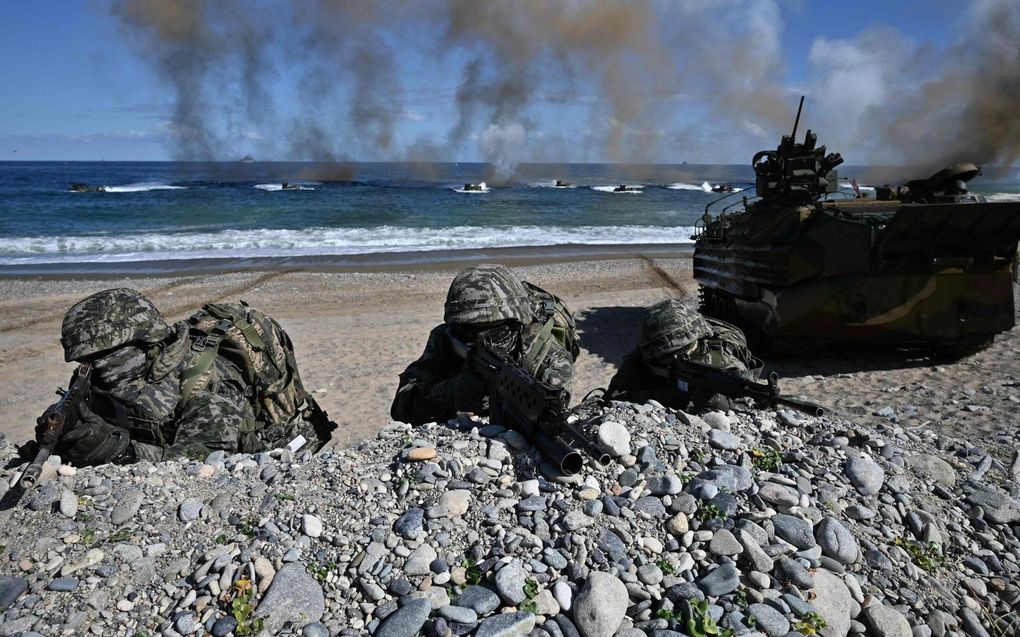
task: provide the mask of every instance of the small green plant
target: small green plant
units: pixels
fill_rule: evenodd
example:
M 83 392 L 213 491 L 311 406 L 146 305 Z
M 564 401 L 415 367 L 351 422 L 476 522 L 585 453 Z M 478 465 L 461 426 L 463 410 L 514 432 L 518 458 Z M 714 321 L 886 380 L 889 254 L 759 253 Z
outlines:
M 264 627 L 264 620 L 260 618 L 252 618 L 254 607 L 252 603 L 252 598 L 254 594 L 254 588 L 250 580 L 241 579 L 234 583 L 234 590 L 235 594 L 230 607 L 231 613 L 237 624 L 233 632 L 240 637 L 246 637 L 260 633 Z
M 724 513 L 717 505 L 710 503 L 702 503 L 695 513 L 695 518 L 701 522 L 705 522 L 714 519 L 726 517 Z
M 132 536 L 131 530 L 127 528 L 120 528 L 102 540 L 102 543 L 118 543 L 128 541 Z
M 88 529 L 83 529 L 80 535 L 82 543 L 91 546 L 95 541 L 96 537 L 96 533 L 95 529 L 87 528 Z
M 0 544 L 0 554 L 4 553 L 6 550 L 6 545 Z
M 329 562 L 322 564 L 317 564 L 313 562 L 309 562 L 307 565 L 306 570 L 317 579 L 324 582 L 331 572 L 332 572 L 338 567 L 334 562 Z
M 696 474 L 692 472 L 683 472 L 678 476 L 681 483 L 685 485 L 690 482 L 694 478 Z
M 675 570 L 673 566 L 669 561 L 665 559 L 660 559 L 656 564 L 659 568 L 664 574 L 669 575 L 674 574 Z
M 933 542 L 925 544 L 908 539 L 901 536 L 894 539 L 894 544 L 907 552 L 911 557 L 914 563 L 923 570 L 930 572 L 944 565 L 945 559 L 938 544 Z
M 687 622 L 687 631 L 690 637 L 698 637 L 717 636 L 720 634 L 720 630 L 715 621 L 708 613 L 709 603 L 705 600 L 697 602 L 691 602 L 692 613 Z
M 526 598 L 519 606 L 521 610 L 535 614 L 537 614 L 537 605 L 534 599 L 539 591 L 539 585 L 536 579 L 530 578 L 524 582 L 523 591 Z
M 258 520 L 253 516 L 247 516 L 240 522 L 239 527 L 240 532 L 250 538 L 253 538 L 256 534 Z
M 795 629 L 799 632 L 806 636 L 815 635 L 828 626 L 827 623 L 821 615 L 814 611 L 808 611 L 795 625 Z
M 482 574 L 481 570 L 475 561 L 467 558 L 462 561 L 462 566 L 466 569 L 465 578 L 468 583 L 475 585 L 481 584 L 482 578 Z
M 87 524 L 92 519 L 92 515 L 83 511 L 79 511 L 75 517 L 75 521 L 81 524 Z
M 225 534 L 220 534 L 216 536 L 215 540 L 216 544 L 222 545 L 226 544 L 228 540 L 228 536 Z
M 147 631 L 141 630 L 139 630 L 134 633 L 132 637 L 150 637 L 150 635 Z
M 719 633 L 719 637 L 735 637 L 735 630 L 732 628 L 725 628 Z
M 766 447 L 762 448 L 755 448 L 750 451 L 753 465 L 762 471 L 774 471 L 782 464 L 782 456 L 779 451 L 771 447 Z
M 658 619 L 663 619 L 669 621 L 675 620 L 676 616 L 674 612 L 669 609 L 661 608 L 656 611 L 654 616 Z
M 707 454 L 704 450 L 696 449 L 691 453 L 691 457 L 695 460 L 699 462 L 703 461 L 707 456 Z
M 746 589 L 740 588 L 735 594 L 735 602 L 737 606 L 745 610 L 749 605 L 747 592 Z
M 748 627 L 752 628 L 752 629 L 757 627 L 758 623 L 758 621 L 756 617 L 752 615 L 751 615 L 747 617 L 747 623 Z

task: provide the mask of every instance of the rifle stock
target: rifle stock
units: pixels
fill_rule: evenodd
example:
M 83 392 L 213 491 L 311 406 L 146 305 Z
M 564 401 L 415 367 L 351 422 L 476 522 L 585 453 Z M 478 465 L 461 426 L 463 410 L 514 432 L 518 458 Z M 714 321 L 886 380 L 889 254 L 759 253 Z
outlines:
M 518 431 L 532 442 L 544 456 L 557 465 L 564 474 L 571 475 L 580 471 L 584 461 L 576 447 L 581 448 L 603 465 L 608 464 L 610 457 L 599 449 L 585 434 L 567 422 L 565 413 L 569 396 L 565 389 L 553 387 L 535 378 L 510 359 L 493 351 L 483 343 L 476 343 L 470 346 L 451 336 L 456 354 L 467 361 L 468 368 L 484 379 L 490 402 L 490 421 Z
M 678 358 L 673 363 L 670 369 L 670 375 L 680 388 L 686 391 L 691 385 L 714 394 L 721 394 L 730 398 L 749 397 L 757 404 L 764 404 L 774 408 L 778 406 L 787 406 L 815 416 L 822 416 L 826 412 L 822 406 L 807 400 L 782 395 L 777 387 L 778 376 L 773 372 L 769 374 L 767 382 L 760 382 L 746 378 L 738 373 L 720 368 L 709 364 Z
M 58 390 L 61 395 L 60 400 L 43 413 L 44 427 L 38 452 L 33 460 L 24 471 L 18 483 L 21 488 L 26 491 L 35 486 L 45 462 L 49 458 L 65 429 L 74 424 L 78 417 L 78 407 L 87 398 L 91 386 L 92 368 L 90 363 L 81 363 L 77 369 L 67 390 Z

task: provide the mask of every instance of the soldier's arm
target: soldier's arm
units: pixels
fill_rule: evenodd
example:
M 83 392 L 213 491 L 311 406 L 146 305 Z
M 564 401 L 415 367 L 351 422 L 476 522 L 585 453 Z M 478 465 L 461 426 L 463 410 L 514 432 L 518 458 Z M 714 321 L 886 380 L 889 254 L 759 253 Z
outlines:
M 455 414 L 455 410 L 443 400 L 437 399 L 437 394 L 441 394 L 441 384 L 456 374 L 463 366 L 463 361 L 452 351 L 445 326 L 439 325 L 431 331 L 423 354 L 400 374 L 398 388 L 391 409 L 391 416 L 394 420 L 415 424 L 448 419 Z
M 571 393 L 574 368 L 574 363 L 570 354 L 560 345 L 558 341 L 554 341 L 536 375 L 539 380 L 554 387 L 561 387 Z
M 687 394 L 676 389 L 667 378 L 654 375 L 644 362 L 639 350 L 635 349 L 626 355 L 619 369 L 612 379 L 605 396 L 609 399 L 641 404 L 652 398 L 664 405 L 676 408 L 684 408 L 688 401 Z

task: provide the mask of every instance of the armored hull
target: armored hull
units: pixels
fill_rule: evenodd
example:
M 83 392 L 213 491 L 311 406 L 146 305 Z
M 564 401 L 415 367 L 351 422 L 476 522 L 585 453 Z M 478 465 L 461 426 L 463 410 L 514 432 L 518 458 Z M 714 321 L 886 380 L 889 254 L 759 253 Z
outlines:
M 758 197 L 741 201 L 735 213 L 714 215 L 708 209 L 696 239 L 693 273 L 701 288 L 701 309 L 705 314 L 739 324 L 760 350 L 802 352 L 821 347 L 838 349 L 875 347 L 944 348 L 961 354 L 987 343 L 993 335 L 1014 327 L 1014 285 L 1020 229 L 1020 202 L 989 202 L 966 191 L 965 182 L 981 172 L 971 164 L 961 164 L 897 190 L 886 191 L 887 200 L 859 199 L 830 200 L 837 180 L 833 168 L 843 160 L 837 155 L 825 156 L 824 146 L 816 149 L 811 131 L 802 145 L 785 136 L 777 151 L 764 151 L 755 156 Z

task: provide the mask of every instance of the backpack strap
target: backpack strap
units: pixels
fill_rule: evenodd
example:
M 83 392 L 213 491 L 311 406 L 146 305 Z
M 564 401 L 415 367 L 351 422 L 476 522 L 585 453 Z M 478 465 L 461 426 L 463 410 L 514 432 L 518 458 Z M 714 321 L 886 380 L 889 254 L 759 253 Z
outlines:
M 525 369 L 537 373 L 541 364 L 543 364 L 553 344 L 552 332 L 554 325 L 554 320 L 551 316 L 542 327 L 526 353 L 524 359 L 524 365 Z
M 228 319 L 222 318 L 207 335 L 199 336 L 192 344 L 192 359 L 188 367 L 182 374 L 181 403 L 187 401 L 191 394 L 198 388 L 200 379 L 212 366 L 218 353 L 219 346 L 233 322 Z

